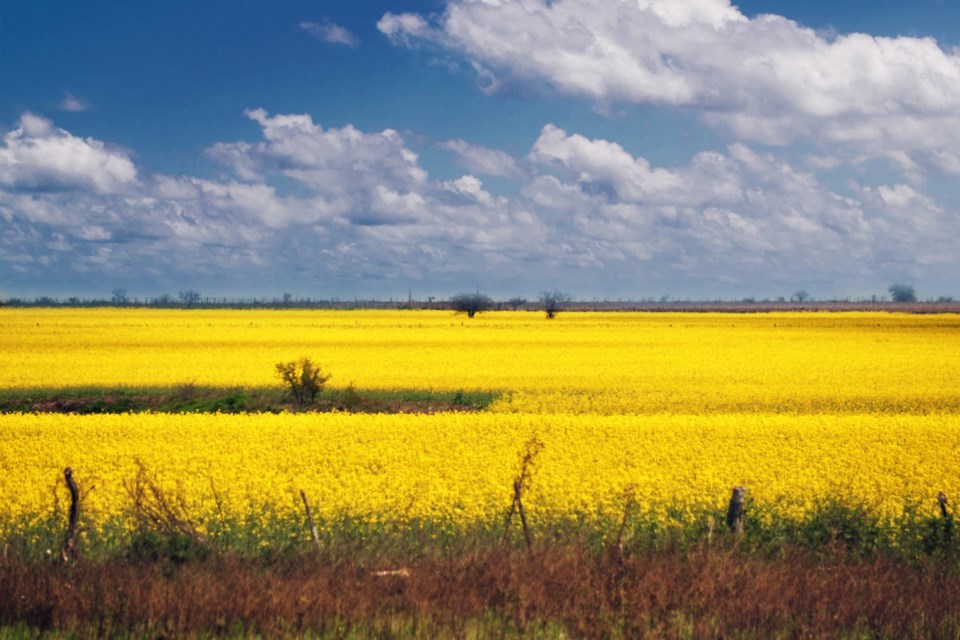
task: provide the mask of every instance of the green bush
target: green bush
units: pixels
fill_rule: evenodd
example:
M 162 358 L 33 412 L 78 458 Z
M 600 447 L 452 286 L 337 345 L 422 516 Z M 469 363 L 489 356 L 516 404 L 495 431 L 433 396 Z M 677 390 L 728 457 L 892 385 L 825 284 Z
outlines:
M 330 378 L 330 374 L 323 374 L 319 365 L 315 365 L 308 357 L 304 357 L 297 361 L 276 363 L 276 371 L 283 384 L 289 388 L 294 399 L 301 407 L 313 403 L 322 390 L 323 386 Z

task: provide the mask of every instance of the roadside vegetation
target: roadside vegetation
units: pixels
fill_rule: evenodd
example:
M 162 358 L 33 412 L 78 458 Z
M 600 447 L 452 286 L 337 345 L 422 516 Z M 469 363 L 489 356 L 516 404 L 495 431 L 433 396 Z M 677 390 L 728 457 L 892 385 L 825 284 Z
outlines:
M 496 392 L 472 390 L 360 389 L 350 385 L 344 388 L 327 388 L 310 404 L 303 404 L 283 388 L 226 388 L 184 384 L 173 387 L 137 388 L 116 387 L 110 388 L 95 387 L 70 389 L 0 389 L 0 413 L 57 413 L 100 414 L 138 412 L 187 413 L 232 413 L 327 412 L 338 411 L 356 413 L 432 413 L 450 411 L 484 411 L 500 394 Z
M 268 561 L 227 555 L 180 563 L 119 558 L 104 562 L 81 561 L 68 567 L 0 559 L 0 590 L 17 597 L 0 599 L 0 636 L 9 637 L 93 638 L 98 637 L 164 638 L 181 637 L 428 638 L 771 638 L 955 638 L 960 632 L 960 574 L 933 562 L 915 563 L 883 556 L 853 562 L 842 554 L 821 554 L 797 549 L 773 556 L 746 554 L 729 545 L 711 549 L 648 549 L 620 559 L 612 554 L 586 553 L 578 544 L 555 544 L 533 553 L 514 548 L 485 547 L 454 555 L 425 555 L 400 562 L 368 551 L 336 559 L 311 554 Z

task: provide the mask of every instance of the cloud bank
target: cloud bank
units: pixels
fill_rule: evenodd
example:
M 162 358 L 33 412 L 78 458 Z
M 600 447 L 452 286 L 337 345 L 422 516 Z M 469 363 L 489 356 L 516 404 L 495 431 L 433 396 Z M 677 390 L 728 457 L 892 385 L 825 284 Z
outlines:
M 432 20 L 416 14 L 384 14 L 377 27 L 399 46 L 433 46 L 466 58 L 486 75 L 485 84 L 499 84 L 542 82 L 562 93 L 589 99 L 602 107 L 614 103 L 663 105 L 697 112 L 703 121 L 746 142 L 781 145 L 807 139 L 892 158 L 902 164 L 918 162 L 956 175 L 960 156 L 960 52 L 943 50 L 932 38 L 876 37 L 864 34 L 823 35 L 779 15 L 762 15 L 749 19 L 727 0 L 525 0 L 500 3 L 488 0 L 451 0 L 443 13 Z
M 312 295 L 387 295 L 421 282 L 439 296 L 478 285 L 501 296 L 561 287 L 577 295 L 788 295 L 800 286 L 821 291 L 831 283 L 881 283 L 907 278 L 946 281 L 960 270 L 959 212 L 922 185 L 899 180 L 870 184 L 849 179 L 839 189 L 829 177 L 837 162 L 821 158 L 800 159 L 740 142 L 698 154 L 679 166 L 657 166 L 613 141 L 586 137 L 548 122 L 523 158 L 455 138 L 439 145 L 472 171 L 450 180 L 432 178 L 405 137 L 395 130 L 363 131 L 350 125 L 326 129 L 305 114 L 272 114 L 258 108 L 245 113 L 260 129 L 259 141 L 220 141 L 206 150 L 223 171 L 217 179 L 151 173 L 135 165 L 129 153 L 98 140 L 76 136 L 37 115 L 24 114 L 0 146 L 0 259 L 6 288 L 52 286 L 67 294 L 76 277 L 107 292 L 114 286 L 142 287 L 154 294 L 191 286 L 230 292 L 296 291 Z M 482 175 L 492 175 L 516 185 L 511 195 L 497 195 L 486 188 Z

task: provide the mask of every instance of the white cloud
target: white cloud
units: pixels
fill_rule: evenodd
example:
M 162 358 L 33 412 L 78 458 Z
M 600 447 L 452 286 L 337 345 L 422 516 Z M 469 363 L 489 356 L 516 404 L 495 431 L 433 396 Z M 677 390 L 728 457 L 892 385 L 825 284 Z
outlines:
M 605 104 L 612 101 L 672 105 L 698 109 L 708 122 L 727 129 L 746 140 L 777 144 L 808 138 L 847 144 L 879 153 L 897 150 L 912 153 L 960 153 L 960 52 L 942 50 L 932 38 L 886 38 L 854 33 L 830 39 L 781 16 L 762 15 L 750 20 L 726 0 L 519 0 L 510 3 L 481 0 L 451 0 L 433 26 L 418 14 L 385 15 L 377 26 L 397 44 L 427 42 L 463 54 L 475 64 L 514 78 L 545 80 L 561 91 Z
M 350 47 L 356 47 L 360 45 L 360 41 L 355 35 L 345 28 L 332 22 L 328 19 L 325 19 L 319 23 L 307 21 L 303 21 L 299 23 L 300 28 L 319 40 L 327 43 L 344 45 Z
M 936 199 L 923 185 L 891 181 L 867 186 L 851 182 L 841 193 L 821 182 L 817 172 L 834 162 L 806 159 L 796 165 L 785 155 L 735 143 L 722 150 L 698 153 L 680 166 L 661 167 L 611 141 L 587 137 L 547 124 L 515 175 L 521 190 L 510 198 L 492 192 L 472 173 L 448 180 L 433 180 L 419 164 L 416 154 L 396 131 L 364 132 L 350 126 L 326 130 L 304 115 L 269 115 L 258 109 L 247 114 L 263 129 L 261 141 L 218 143 L 208 151 L 236 175 L 214 180 L 188 176 L 147 175 L 111 190 L 94 188 L 100 164 L 81 165 L 90 174 L 51 182 L 5 178 L 20 167 L 7 160 L 0 175 L 0 262 L 8 272 L 54 281 L 69 272 L 95 279 L 136 277 L 170 290 L 197 276 L 224 283 L 231 278 L 246 290 L 260 282 L 282 291 L 291 277 L 306 279 L 315 290 L 330 282 L 358 283 L 461 282 L 467 277 L 532 291 L 562 281 L 600 295 L 612 292 L 643 294 L 653 285 L 667 292 L 696 288 L 700 295 L 710 295 L 710 287 L 736 288 L 754 295 L 761 286 L 788 292 L 812 282 L 846 282 L 852 276 L 890 281 L 908 271 L 915 281 L 960 268 L 959 212 Z M 35 117 L 25 117 L 2 151 L 19 153 L 22 139 L 58 140 L 104 150 Z M 480 164 L 504 162 L 503 152 L 453 140 L 447 148 Z
M 645 159 L 632 157 L 618 144 L 602 140 L 589 140 L 579 135 L 569 135 L 564 131 L 552 125 L 546 125 L 530 153 L 530 159 L 539 163 L 560 165 L 575 174 L 579 182 L 601 189 L 612 189 L 619 198 L 627 200 L 652 199 L 660 194 L 677 189 L 680 185 L 679 177 L 673 172 L 663 169 L 652 169 Z
M 960 176 L 960 153 L 953 153 L 945 151 L 936 151 L 932 154 L 931 161 L 935 164 L 945 173 Z
M 415 14 L 395 14 L 388 12 L 377 22 L 377 28 L 394 42 L 408 46 L 415 42 L 410 38 L 424 38 L 433 37 L 435 33 L 426 20 Z
M 645 158 L 632 156 L 617 144 L 570 134 L 549 124 L 531 149 L 530 160 L 557 175 L 541 175 L 526 185 L 524 195 L 563 238 L 609 274 L 616 263 L 641 264 L 667 278 L 681 279 L 685 271 L 715 281 L 755 287 L 757 282 L 786 282 L 812 278 L 845 280 L 865 274 L 883 278 L 906 265 L 957 264 L 960 243 L 950 231 L 958 216 L 912 186 L 898 185 L 867 188 L 851 195 L 840 195 L 820 182 L 815 175 L 772 153 L 760 153 L 742 144 L 732 144 L 725 153 L 707 152 L 696 155 L 687 166 L 666 169 L 653 167 Z M 900 263 L 889 261 L 889 255 L 899 255 Z
M 211 156 L 233 169 L 242 179 L 255 180 L 271 173 L 280 173 L 332 197 L 367 191 L 381 182 L 398 191 L 416 189 L 426 181 L 426 173 L 418 164 L 416 154 L 404 145 L 402 138 L 395 130 L 387 129 L 378 133 L 364 133 L 349 125 L 342 128 L 325 130 L 314 123 L 309 115 L 278 115 L 271 117 L 262 109 L 246 111 L 247 116 L 261 125 L 265 140 L 254 145 L 244 142 L 215 144 L 207 151 Z
M 60 109 L 69 112 L 81 112 L 89 110 L 89 104 L 87 101 L 77 97 L 71 93 L 67 92 L 60 104 Z
M 456 139 L 443 142 L 439 147 L 452 151 L 457 154 L 461 162 L 469 171 L 486 175 L 497 176 L 508 178 L 518 178 L 523 175 L 523 171 L 514 158 L 504 151 L 471 144 L 461 139 Z
M 137 178 L 136 168 L 125 153 L 107 148 L 103 142 L 90 138 L 81 138 L 55 127 L 49 120 L 26 112 L 20 118 L 19 127 L 7 133 L 0 148 L 0 184 L 15 188 L 32 189 L 56 189 L 79 188 L 102 194 L 117 193 L 133 185 Z

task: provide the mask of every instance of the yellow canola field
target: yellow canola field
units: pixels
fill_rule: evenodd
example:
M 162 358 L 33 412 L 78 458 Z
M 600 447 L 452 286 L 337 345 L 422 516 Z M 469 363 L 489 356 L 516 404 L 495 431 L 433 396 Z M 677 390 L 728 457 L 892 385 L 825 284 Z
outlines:
M 53 514 L 55 493 L 63 510 L 67 499 L 61 470 L 69 465 L 85 491 L 84 516 L 94 526 L 129 511 L 130 499 L 123 485 L 135 477 L 138 459 L 171 497 L 181 498 L 196 522 L 215 520 L 219 503 L 225 515 L 303 513 L 298 490 L 304 489 L 321 518 L 350 514 L 372 521 L 428 518 L 456 525 L 477 522 L 503 522 L 525 444 L 535 437 L 543 443 L 524 500 L 533 521 L 581 514 L 589 520 L 615 520 L 623 511 L 627 494 L 636 497 L 641 515 L 665 519 L 671 507 L 676 524 L 691 524 L 707 510 L 722 510 L 734 484 L 748 487 L 753 512 L 799 517 L 826 498 L 865 505 L 895 519 L 908 503 L 922 503 L 922 514 L 934 515 L 937 491 L 960 496 L 960 416 L 818 416 L 730 415 L 614 416 L 491 414 L 384 415 L 311 414 L 247 415 L 4 415 L 0 439 L 0 528 L 0 534 Z
M 300 513 L 299 489 L 304 489 L 322 518 L 351 514 L 373 521 L 427 518 L 459 524 L 503 518 L 525 444 L 536 436 L 544 443 L 525 502 L 535 518 L 580 515 L 608 520 L 621 514 L 629 493 L 647 516 L 688 522 L 706 510 L 723 509 L 733 485 L 747 485 L 755 512 L 800 517 L 828 497 L 862 505 L 893 518 L 914 502 L 933 513 L 937 491 L 960 497 L 960 316 L 877 313 L 661 314 L 643 313 L 564 313 L 550 322 L 538 313 L 491 312 L 472 319 L 436 311 L 196 311 L 124 309 L 0 309 L 0 388 L 12 393 L 31 388 L 206 385 L 253 388 L 277 385 L 274 364 L 307 355 L 333 375 L 331 386 L 371 389 L 497 390 L 503 393 L 488 412 L 477 414 L 406 415 L 0 415 L 0 534 L 42 520 L 53 512 L 55 492 L 64 508 L 63 467 L 72 466 L 86 492 L 84 514 L 99 525 L 130 511 L 124 483 L 133 480 L 139 459 L 171 495 L 182 496 L 192 515 L 209 520 L 220 506 L 231 515 Z
M 331 387 L 454 390 L 482 389 L 505 392 L 493 408 L 494 412 L 615 414 L 628 413 L 924 413 L 960 410 L 960 316 L 873 313 L 672 314 L 666 313 L 562 313 L 552 322 L 533 312 L 492 312 L 470 319 L 444 311 L 238 311 L 115 309 L 0 309 L 0 388 L 199 385 L 261 387 L 277 385 L 274 364 L 308 355 L 332 376 Z

